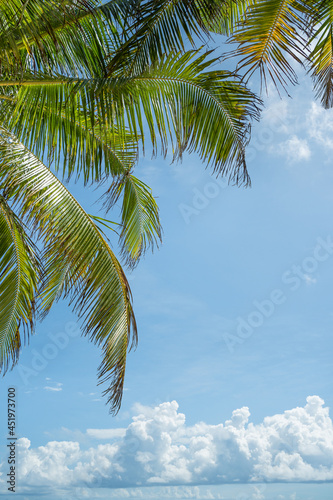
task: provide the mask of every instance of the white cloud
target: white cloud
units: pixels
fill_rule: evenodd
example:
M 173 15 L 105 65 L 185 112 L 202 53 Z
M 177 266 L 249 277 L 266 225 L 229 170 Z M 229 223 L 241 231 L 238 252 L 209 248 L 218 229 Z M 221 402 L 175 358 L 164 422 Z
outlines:
M 255 425 L 249 421 L 250 413 L 247 407 L 235 410 L 225 424 L 211 425 L 202 422 L 187 427 L 184 414 L 179 412 L 177 401 L 160 404 L 154 408 L 137 405 L 136 413 L 127 429 L 88 429 L 86 434 L 96 439 L 108 437 L 113 443 L 99 444 L 86 450 L 81 448 L 79 442 L 63 441 L 52 441 L 43 446 L 32 448 L 29 440 L 25 438 L 18 439 L 19 473 L 18 483 L 28 492 L 40 487 L 49 489 L 88 487 L 116 488 L 155 485 L 169 487 L 173 485 L 183 485 L 193 491 L 191 485 L 208 484 L 271 482 L 333 481 L 333 432 L 332 421 L 322 399 L 317 396 L 309 396 L 305 407 L 298 407 L 264 419 L 261 424 Z M 262 491 L 258 489 L 253 491 L 253 498 L 262 499 Z M 3 474 L 6 469 L 6 463 L 1 465 Z
M 309 160 L 311 156 L 311 152 L 310 148 L 306 139 L 300 139 L 297 135 L 293 135 L 291 138 L 279 144 L 278 149 L 278 153 L 282 156 L 286 156 L 288 163 L 294 163 Z
M 253 136 L 250 145 L 259 151 L 266 149 L 270 154 L 284 156 L 290 164 L 307 161 L 320 153 L 324 153 L 329 156 L 333 148 L 333 109 L 325 109 L 318 103 L 313 101 L 309 106 L 301 97 L 295 100 L 271 98 L 267 99 L 267 108 L 263 110 L 260 126 L 253 132 Z
M 46 386 L 45 385 L 44 390 L 50 391 L 54 391 L 59 392 L 57 391 L 62 391 L 62 388 L 63 384 L 61 383 L 57 383 L 55 387 L 50 386 Z
M 261 123 L 265 128 L 270 130 L 274 134 L 278 133 L 282 133 L 289 134 L 294 130 L 294 123 L 291 117 L 291 112 L 290 107 L 288 101 L 280 99 L 273 98 L 267 99 L 268 105 L 267 107 L 263 109 L 261 117 Z
M 321 106 L 315 102 L 313 102 L 309 111 L 306 117 L 306 122 L 308 135 L 318 144 L 327 149 L 332 150 L 333 148 L 333 140 L 332 136 L 333 128 L 333 110 L 329 110 L 325 109 Z

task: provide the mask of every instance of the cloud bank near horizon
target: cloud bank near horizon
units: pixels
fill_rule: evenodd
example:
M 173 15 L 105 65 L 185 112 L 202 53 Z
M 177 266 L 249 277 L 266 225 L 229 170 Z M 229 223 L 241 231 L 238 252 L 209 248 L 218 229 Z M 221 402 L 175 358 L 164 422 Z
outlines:
M 35 488 L 55 490 L 59 488 L 96 487 L 114 488 L 156 485 L 160 486 L 268 482 L 333 481 L 333 427 L 328 408 L 324 406 L 324 401 L 319 396 L 308 396 L 305 407 L 298 407 L 264 419 L 262 423 L 255 425 L 249 421 L 250 411 L 245 407 L 233 411 L 231 418 L 222 424 L 210 425 L 203 422 L 187 427 L 184 414 L 179 412 L 177 401 L 166 402 L 155 407 L 137 406 L 132 422 L 126 429 L 88 430 L 86 435 L 104 442 L 85 450 L 81 449 L 78 441 L 50 441 L 44 446 L 32 448 L 28 438 L 21 438 L 17 441 L 19 458 L 18 483 L 24 491 L 28 492 Z M 1 464 L 1 490 L 6 490 L 5 481 L 7 462 Z

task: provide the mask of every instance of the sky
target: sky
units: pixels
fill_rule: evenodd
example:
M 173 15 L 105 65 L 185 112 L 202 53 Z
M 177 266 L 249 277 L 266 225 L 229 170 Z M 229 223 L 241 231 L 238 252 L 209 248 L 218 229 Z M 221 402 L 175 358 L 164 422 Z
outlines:
M 260 122 L 254 125 L 247 155 L 252 188 L 238 188 L 214 177 L 195 154 L 186 156 L 181 164 L 170 164 L 170 159 L 143 157 L 136 169 L 136 175 L 151 187 L 159 205 L 163 231 L 163 245 L 152 254 L 147 254 L 134 271 L 126 271 L 134 297 L 134 304 L 139 330 L 139 346 L 128 357 L 123 404 L 117 416 L 111 416 L 96 377 L 101 352 L 80 335 L 79 323 L 66 302 L 58 302 L 22 352 L 19 364 L 0 381 L 1 443 L 6 441 L 6 401 L 8 387 L 16 388 L 18 473 L 16 495 L 17 499 L 100 498 L 290 500 L 331 499 L 333 494 L 332 357 L 333 308 L 331 294 L 333 274 L 333 175 L 332 171 L 333 133 L 333 111 L 324 111 L 314 97 L 309 79 L 301 73 L 300 85 L 291 89 L 292 99 L 269 88 Z M 88 212 L 103 215 L 95 201 L 103 191 L 72 184 L 68 187 Z M 8 447 L 1 446 L 0 497 L 7 499 Z M 107 215 L 112 221 L 120 215 L 117 207 Z

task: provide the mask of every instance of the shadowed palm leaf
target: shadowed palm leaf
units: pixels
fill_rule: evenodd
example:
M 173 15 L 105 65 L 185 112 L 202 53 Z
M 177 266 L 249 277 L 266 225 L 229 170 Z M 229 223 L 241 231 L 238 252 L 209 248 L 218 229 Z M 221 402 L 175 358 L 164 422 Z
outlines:
M 25 70 L 44 71 L 56 67 L 69 75 L 86 73 L 98 75 L 105 70 L 105 58 L 109 52 L 118 48 L 120 40 L 119 34 L 115 27 L 115 23 L 120 24 L 126 16 L 131 2 L 121 1 L 113 1 L 102 7 L 97 6 L 101 3 L 97 0 L 35 0 L 27 0 L 23 5 L 21 0 L 13 0 L 9 1 L 0 0 L 0 23 L 1 27 L 0 42 L 0 58 L 2 77 L 11 77 L 15 74 L 21 75 Z
M 239 0 L 235 1 L 226 2 L 224 9 L 224 15 L 215 16 L 211 16 L 206 26 L 209 31 L 220 34 L 230 36 L 245 19 L 246 14 L 250 7 L 256 3 L 255 0 Z

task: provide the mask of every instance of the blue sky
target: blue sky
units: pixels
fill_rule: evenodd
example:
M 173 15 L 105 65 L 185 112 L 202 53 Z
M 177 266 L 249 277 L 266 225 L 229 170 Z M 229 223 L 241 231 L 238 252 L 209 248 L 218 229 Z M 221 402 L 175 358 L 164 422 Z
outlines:
M 135 175 L 151 186 L 158 202 L 164 231 L 162 248 L 146 256 L 134 271 L 128 272 L 139 329 L 139 347 L 129 354 L 122 408 L 116 417 L 110 416 L 100 387 L 96 386 L 99 350 L 78 334 L 76 319 L 64 301 L 57 304 L 22 352 L 19 365 L 1 381 L 1 402 L 5 401 L 8 387 L 16 386 L 20 466 L 17 498 L 108 498 L 297 499 L 332 498 L 333 487 L 333 430 L 328 408 L 332 406 L 332 342 L 333 312 L 331 294 L 333 274 L 333 202 L 332 193 L 333 111 L 325 111 L 314 101 L 309 80 L 302 76 L 301 85 L 292 89 L 293 99 L 279 97 L 271 89 L 261 121 L 254 126 L 252 141 L 248 149 L 248 164 L 252 182 L 252 189 L 232 187 L 210 175 L 196 155 L 185 156 L 182 164 L 171 165 L 169 160 L 142 158 Z M 95 201 L 101 192 L 70 184 L 70 188 L 89 213 L 98 213 Z M 1 447 L 1 481 L 7 472 L 6 449 Z M 4 404 L 1 405 L 1 437 L 6 438 Z M 108 216 L 113 220 L 118 216 L 117 209 Z M 0 495 L 7 498 L 3 482 Z

